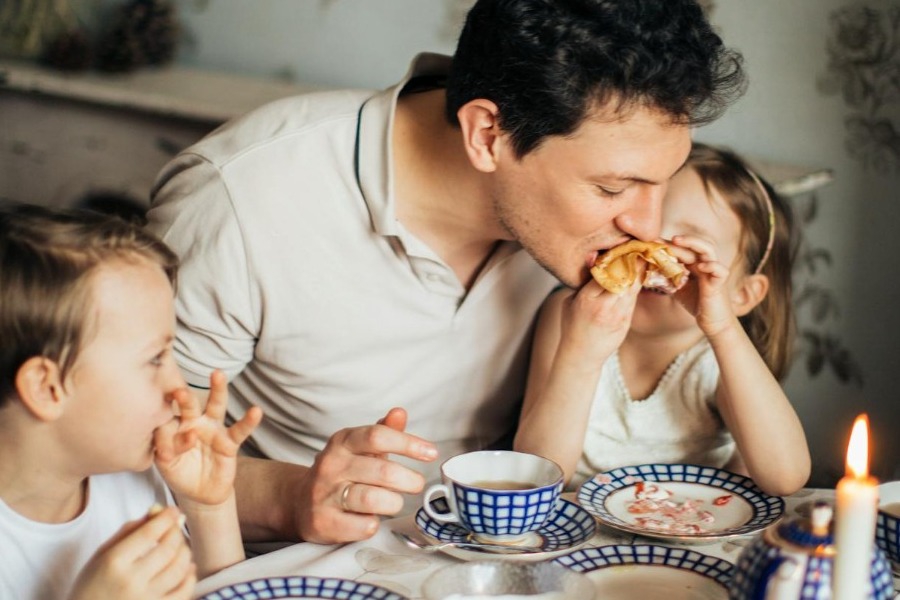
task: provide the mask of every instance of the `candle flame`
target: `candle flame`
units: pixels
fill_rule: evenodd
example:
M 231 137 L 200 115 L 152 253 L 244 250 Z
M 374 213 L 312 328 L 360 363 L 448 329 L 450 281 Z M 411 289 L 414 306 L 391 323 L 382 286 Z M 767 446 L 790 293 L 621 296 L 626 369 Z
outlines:
M 861 414 L 856 419 L 853 426 L 848 447 L 846 458 L 846 463 L 847 473 L 858 479 L 862 479 L 868 477 L 868 418 L 866 414 Z

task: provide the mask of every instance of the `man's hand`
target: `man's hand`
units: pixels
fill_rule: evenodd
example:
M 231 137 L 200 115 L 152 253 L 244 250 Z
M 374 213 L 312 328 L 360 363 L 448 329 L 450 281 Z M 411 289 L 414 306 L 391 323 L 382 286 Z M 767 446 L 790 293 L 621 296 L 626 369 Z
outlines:
M 416 494 L 422 491 L 425 481 L 421 474 L 390 460 L 387 455 L 393 454 L 428 462 L 437 458 L 437 449 L 430 442 L 404 432 L 408 414 L 402 409 L 394 408 L 376 424 L 343 429 L 333 435 L 306 474 L 296 499 L 297 513 L 295 517 L 299 534 L 304 540 L 321 543 L 334 543 L 354 541 L 371 537 L 377 530 L 381 515 L 394 515 L 403 508 L 403 494 Z
M 176 508 L 170 507 L 154 515 L 126 523 L 110 540 L 100 547 L 78 576 L 68 600 L 187 600 L 191 598 L 196 582 L 196 568 L 192 561 L 191 552 L 181 531 L 179 513 Z

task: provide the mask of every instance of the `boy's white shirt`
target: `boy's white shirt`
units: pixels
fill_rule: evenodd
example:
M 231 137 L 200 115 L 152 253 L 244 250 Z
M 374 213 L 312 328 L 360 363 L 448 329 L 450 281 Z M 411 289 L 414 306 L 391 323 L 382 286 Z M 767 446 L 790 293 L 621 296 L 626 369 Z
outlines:
M 634 400 L 627 393 L 619 365 L 618 353 L 614 353 L 604 364 L 594 398 L 582 453 L 569 486 L 575 488 L 597 473 L 624 466 L 651 463 L 691 463 L 722 468 L 733 457 L 736 445 L 717 410 L 715 396 L 720 374 L 718 363 L 707 340 L 703 339 L 694 346 L 681 354 L 672 362 L 652 393 L 647 398 Z
M 87 503 L 84 511 L 72 521 L 58 524 L 43 523 L 30 520 L 16 513 L 0 499 L 0 542 L 2 546 L 2 559 L 0 563 L 0 599 L 31 600 L 66 597 L 79 573 L 101 545 L 107 541 L 128 521 L 143 517 L 153 504 L 170 505 L 174 503 L 172 496 L 155 467 L 141 473 L 123 472 L 93 476 L 89 478 Z

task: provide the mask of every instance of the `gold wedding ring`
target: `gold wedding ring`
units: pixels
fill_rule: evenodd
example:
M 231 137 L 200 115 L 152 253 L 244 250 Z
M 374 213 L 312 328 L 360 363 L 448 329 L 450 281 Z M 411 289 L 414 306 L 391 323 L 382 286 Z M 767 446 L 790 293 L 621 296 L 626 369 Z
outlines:
M 340 496 L 340 508 L 345 512 L 351 512 L 347 505 L 347 501 L 350 489 L 355 484 L 352 482 L 348 482 L 344 488 Z

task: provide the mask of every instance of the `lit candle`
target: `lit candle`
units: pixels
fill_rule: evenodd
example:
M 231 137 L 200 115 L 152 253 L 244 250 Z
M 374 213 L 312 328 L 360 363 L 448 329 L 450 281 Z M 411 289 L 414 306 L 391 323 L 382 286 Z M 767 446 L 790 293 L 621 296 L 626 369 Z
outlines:
M 846 474 L 838 484 L 836 492 L 836 509 L 834 534 L 836 554 L 834 561 L 833 582 L 834 600 L 864 599 L 868 596 L 878 499 L 877 480 L 868 475 L 868 420 L 866 415 L 860 415 L 855 421 L 848 446 L 846 461 Z

